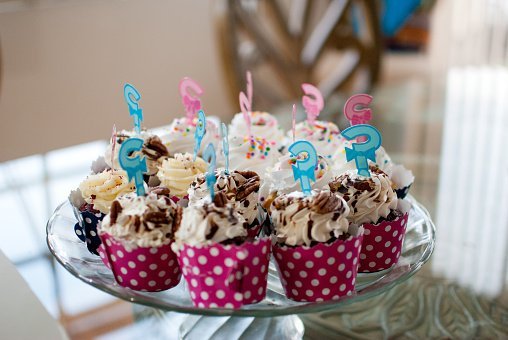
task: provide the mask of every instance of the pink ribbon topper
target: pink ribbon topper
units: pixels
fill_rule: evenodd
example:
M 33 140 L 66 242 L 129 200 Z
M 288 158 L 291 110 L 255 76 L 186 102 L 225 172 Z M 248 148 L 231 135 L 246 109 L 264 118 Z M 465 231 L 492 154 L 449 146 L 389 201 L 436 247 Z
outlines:
M 344 113 L 349 122 L 350 122 L 351 126 L 361 124 L 367 124 L 372 118 L 372 110 L 367 107 L 373 101 L 373 97 L 367 94 L 358 94 L 354 95 L 347 100 L 344 107 Z
M 247 125 L 248 135 L 252 137 L 251 128 L 251 123 L 250 114 L 252 110 L 252 98 L 253 94 L 252 81 L 252 77 L 250 71 L 247 71 L 247 95 L 242 91 L 240 92 L 239 97 L 239 102 L 242 113 Z
M 302 103 L 307 113 L 307 120 L 309 124 L 313 124 L 319 115 L 321 111 L 324 107 L 324 100 L 322 95 L 318 88 L 311 84 L 303 83 L 301 86 L 305 94 L 302 98 Z
M 185 108 L 188 122 L 192 123 L 197 113 L 201 108 L 201 102 L 199 96 L 203 95 L 204 91 L 198 83 L 192 79 L 188 77 L 184 77 L 179 84 L 179 90 L 182 100 L 182 102 Z

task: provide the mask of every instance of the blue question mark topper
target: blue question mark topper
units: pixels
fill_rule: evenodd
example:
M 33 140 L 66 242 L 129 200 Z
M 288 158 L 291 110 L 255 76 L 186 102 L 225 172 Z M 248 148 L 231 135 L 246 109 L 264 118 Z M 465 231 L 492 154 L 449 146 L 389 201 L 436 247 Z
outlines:
M 225 156 L 225 174 L 229 176 L 229 149 L 228 132 L 227 127 L 225 123 L 221 123 L 221 124 L 222 144 L 224 156 Z
M 366 177 L 370 177 L 368 162 L 367 160 L 376 161 L 376 157 L 375 152 L 381 145 L 382 140 L 380 132 L 373 126 L 366 124 L 358 124 L 350 127 L 342 131 L 342 135 L 348 140 L 351 140 L 357 137 L 364 136 L 368 138 L 365 142 L 357 143 L 353 143 L 351 148 L 345 148 L 346 154 L 346 158 L 348 162 L 354 159 L 358 170 L 358 174 Z
M 296 159 L 296 165 L 292 165 L 293 173 L 295 180 L 300 180 L 302 191 L 305 195 L 311 195 L 311 185 L 310 180 L 315 181 L 315 168 L 317 164 L 318 160 L 317 152 L 314 147 L 310 142 L 301 140 L 293 143 L 289 146 L 288 150 L 292 156 L 296 157 L 303 152 L 307 152 L 307 158 L 303 159 Z
M 203 110 L 198 111 L 198 121 L 196 125 L 195 135 L 194 136 L 195 140 L 194 153 L 193 158 L 195 162 L 199 150 L 201 145 L 202 140 L 206 132 L 206 118 L 205 114 Z
M 141 123 L 143 119 L 142 109 L 139 107 L 138 102 L 140 100 L 141 96 L 134 86 L 130 84 L 126 83 L 124 86 L 124 96 L 129 108 L 129 112 L 132 117 L 133 115 L 134 121 L 134 125 L 136 133 L 140 135 L 141 129 Z
M 121 144 L 121 147 L 119 151 L 119 162 L 122 169 L 126 171 L 130 182 L 133 178 L 136 188 L 137 196 L 141 196 L 145 195 L 144 183 L 143 179 L 143 175 L 147 170 L 146 160 L 145 157 L 141 157 L 138 155 L 134 157 L 129 156 L 134 152 L 138 152 L 141 151 L 143 144 L 143 140 L 139 138 L 129 138 Z
M 210 192 L 212 202 L 215 196 L 214 187 L 216 180 L 215 172 L 216 166 L 216 155 L 215 148 L 211 142 L 206 148 L 203 154 L 204 160 L 209 163 L 209 166 L 206 175 L 206 180 L 207 186 Z

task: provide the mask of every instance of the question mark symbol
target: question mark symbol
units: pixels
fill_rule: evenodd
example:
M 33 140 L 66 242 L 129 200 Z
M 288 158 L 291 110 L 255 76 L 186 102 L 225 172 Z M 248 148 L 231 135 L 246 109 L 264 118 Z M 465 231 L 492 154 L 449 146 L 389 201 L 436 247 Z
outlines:
M 366 106 L 370 105 L 374 97 L 366 94 L 358 94 L 349 98 L 346 102 L 344 108 L 344 113 L 351 125 L 366 124 L 372 119 L 372 110 Z M 357 107 L 360 106 L 360 108 Z
M 179 86 L 179 90 L 182 101 L 186 111 L 188 121 L 191 123 L 197 111 L 201 109 L 201 102 L 199 96 L 203 95 L 204 91 L 198 83 L 191 78 L 185 77 L 180 81 Z M 191 89 L 194 93 L 194 96 L 190 91 Z
M 221 123 L 221 127 L 222 141 L 223 151 L 225 158 L 225 174 L 229 176 L 229 149 L 228 132 L 227 127 L 225 123 Z
M 296 165 L 292 165 L 293 173 L 295 180 L 300 180 L 302 190 L 305 195 L 311 195 L 311 187 L 310 180 L 315 181 L 315 168 L 317 164 L 318 160 L 317 153 L 314 147 L 310 142 L 306 141 L 298 141 L 289 146 L 288 150 L 293 157 L 298 157 L 298 155 L 304 152 L 307 153 L 307 158 L 303 159 L 296 159 Z
M 126 171 L 130 182 L 133 178 L 136 187 L 136 191 L 138 196 L 142 196 L 146 194 L 145 193 L 143 178 L 143 173 L 147 172 L 146 158 L 138 155 L 134 157 L 129 156 L 136 152 L 141 151 L 144 143 L 142 139 L 138 138 L 129 138 L 121 144 L 121 147 L 119 151 L 119 162 L 122 169 Z
M 324 106 L 324 100 L 322 95 L 319 89 L 312 85 L 304 82 L 301 86 L 303 91 L 306 95 L 302 97 L 302 103 L 307 113 L 307 119 L 310 124 L 313 124 L 316 119 L 319 115 Z
M 200 150 L 202 140 L 206 132 L 206 117 L 204 113 L 201 109 L 198 113 L 198 121 L 196 127 L 194 138 L 195 138 L 194 155 L 193 159 L 195 162 L 199 148 Z
M 128 105 L 130 114 L 134 119 L 134 124 L 136 133 L 140 135 L 141 129 L 141 123 L 143 119 L 142 109 L 139 107 L 138 102 L 140 100 L 141 96 L 134 86 L 130 84 L 126 83 L 124 86 L 124 98 Z
M 210 143 L 206 148 L 203 154 L 203 157 L 205 161 L 209 163 L 208 169 L 205 178 L 206 176 L 206 182 L 209 190 L 210 192 L 212 202 L 213 201 L 215 194 L 214 190 L 214 186 L 216 181 L 215 171 L 216 167 L 216 154 L 215 149 L 212 143 Z
M 346 154 L 346 158 L 348 162 L 354 159 L 358 170 L 358 174 L 366 177 L 370 177 L 370 174 L 367 160 L 369 159 L 374 162 L 376 161 L 375 151 L 381 146 L 382 138 L 378 130 L 373 126 L 364 124 L 352 126 L 342 131 L 342 134 L 348 141 L 360 136 L 366 136 L 367 140 L 360 143 L 352 143 L 352 149 L 345 147 Z

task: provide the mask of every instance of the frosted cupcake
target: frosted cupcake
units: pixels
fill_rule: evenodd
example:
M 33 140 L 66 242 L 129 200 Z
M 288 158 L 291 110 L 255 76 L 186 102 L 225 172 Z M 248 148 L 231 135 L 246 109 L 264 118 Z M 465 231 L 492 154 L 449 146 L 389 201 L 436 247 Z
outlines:
M 339 196 L 329 191 L 313 191 L 311 196 L 305 196 L 300 192 L 295 192 L 277 197 L 273 202 L 270 212 L 272 219 L 276 241 L 273 248 L 282 283 L 288 298 L 298 301 L 320 301 L 338 299 L 344 295 L 350 294 L 354 289 L 362 238 L 363 229 L 350 224 L 348 220 L 349 208 L 346 202 Z
M 76 235 L 85 242 L 89 251 L 94 254 L 98 255 L 97 250 L 101 243 L 97 233 L 97 227 L 108 212 L 112 203 L 119 196 L 135 191 L 135 186 L 128 179 L 127 173 L 122 170 L 112 170 L 108 169 L 96 174 L 91 174 L 80 184 L 78 189 L 71 192 L 69 199 L 74 209 L 75 215 L 79 222 L 74 227 Z
M 288 153 L 280 158 L 273 168 L 269 169 L 260 189 L 260 202 L 266 210 L 268 209 L 271 203 L 278 195 L 290 193 L 296 191 L 301 191 L 300 181 L 295 181 L 292 166 L 296 164 L 297 159 L 303 156 L 296 157 L 292 156 Z M 315 173 L 316 181 L 311 183 L 312 189 L 320 191 L 325 188 L 334 176 L 332 168 L 329 161 L 323 157 L 319 155 L 317 164 L 314 173 Z
M 194 153 L 195 140 L 194 136 L 196 131 L 197 117 L 190 124 L 187 118 L 184 117 L 175 119 L 171 124 L 169 128 L 164 130 L 161 134 L 161 139 L 163 143 L 167 148 L 171 156 L 179 153 Z M 211 119 L 207 119 L 205 132 L 198 155 L 201 156 L 206 146 L 211 143 L 215 146 L 216 150 L 220 150 L 221 142 L 220 144 L 221 138 L 217 126 Z
M 409 203 L 398 199 L 388 175 L 377 168 L 371 166 L 371 177 L 359 176 L 356 170 L 350 170 L 334 179 L 329 185 L 331 190 L 341 195 L 348 204 L 351 211 L 348 218 L 351 223 L 363 224 L 365 233 L 362 251 L 360 258 L 360 272 L 372 272 L 389 268 L 398 262 L 401 250 L 410 207 Z
M 230 170 L 246 171 L 253 171 L 258 174 L 262 181 L 265 177 L 266 169 L 273 167 L 273 166 L 281 155 L 277 149 L 276 142 L 260 138 L 250 137 L 229 137 L 229 144 Z
M 280 127 L 276 118 L 272 114 L 265 112 L 255 111 L 250 113 L 251 125 L 251 132 L 253 136 L 270 141 L 273 141 L 276 148 L 279 149 L 283 146 L 284 136 L 284 132 Z M 247 135 L 248 128 L 242 113 L 237 113 L 233 118 L 229 127 L 229 135 L 242 138 Z
M 182 154 L 178 153 L 171 157 L 163 160 L 159 168 L 157 174 L 162 186 L 169 188 L 172 195 L 181 199 L 186 199 L 181 203 L 185 205 L 187 197 L 187 192 L 191 183 L 195 180 L 197 176 L 206 172 L 208 164 L 202 159 L 197 157 L 195 161 L 193 159 L 193 155 L 189 153 Z
M 232 203 L 235 207 L 235 210 L 248 222 L 248 236 L 254 237 L 258 234 L 263 218 L 259 215 L 258 202 L 258 194 L 260 186 L 260 179 L 256 172 L 250 171 L 234 171 L 227 175 L 219 169 L 216 173 L 216 181 L 214 187 L 215 192 L 222 192 L 224 193 L 228 203 Z M 205 174 L 199 176 L 191 185 L 189 191 L 189 206 L 203 204 L 209 199 L 210 193 L 206 181 Z
M 136 136 L 134 132 L 123 130 L 117 134 L 113 158 L 112 157 L 112 153 L 113 147 L 111 143 L 107 148 L 104 155 L 104 159 L 109 167 L 115 169 L 121 169 L 118 157 L 119 151 L 122 143 L 129 138 L 136 137 L 143 139 L 144 143 L 141 151 L 143 156 L 145 156 L 147 167 L 146 175 L 150 176 L 156 174 L 163 158 L 169 155 L 167 148 L 164 145 L 159 137 L 143 130 L 140 135 Z
M 178 284 L 181 275 L 176 256 L 171 249 L 175 231 L 179 227 L 182 216 L 182 209 L 169 198 L 166 192 L 159 191 L 158 193 L 152 191 L 145 196 L 137 196 L 133 193 L 120 197 L 112 203 L 109 214 L 104 217 L 103 222 L 99 228 L 99 234 L 103 242 L 104 250 L 102 256 L 108 263 L 118 284 L 135 290 L 148 291 L 159 291 L 168 289 Z
M 310 123 L 306 120 L 295 125 L 295 134 L 296 140 L 302 139 L 311 142 L 315 148 L 318 154 L 332 161 L 339 150 L 345 149 L 343 143 L 345 140 L 341 135 L 338 127 L 333 122 L 321 121 L 316 120 L 314 123 Z M 293 140 L 292 132 L 291 130 L 287 132 L 288 139 Z
M 194 305 L 205 308 L 223 307 L 228 308 L 238 308 L 245 304 L 255 303 L 261 301 L 265 297 L 270 250 L 269 239 L 267 238 L 250 241 L 247 236 L 248 224 L 241 215 L 236 212 L 234 204 L 228 202 L 225 192 L 218 191 L 215 195 L 214 201 L 185 208 L 181 225 L 175 235 L 175 243 L 172 248 L 178 253 L 178 259 Z

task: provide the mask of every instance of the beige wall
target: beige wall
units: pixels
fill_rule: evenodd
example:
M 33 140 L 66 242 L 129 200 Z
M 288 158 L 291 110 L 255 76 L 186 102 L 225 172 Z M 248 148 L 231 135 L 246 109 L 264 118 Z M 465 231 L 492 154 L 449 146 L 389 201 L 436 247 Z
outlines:
M 177 87 L 180 78 L 187 75 L 197 80 L 205 89 L 204 104 L 207 113 L 222 116 L 231 114 L 233 109 L 227 99 L 220 67 L 213 24 L 213 3 L 197 0 L 164 1 L 160 0 L 139 1 L 135 0 L 85 0 L 49 1 L 6 1 L 10 5 L 19 5 L 20 9 L 10 10 L 0 0 L 0 36 L 2 69 L 0 94 L 1 142 L 0 161 L 11 159 L 75 144 L 109 137 L 113 123 L 119 128 L 129 128 L 132 124 L 123 98 L 123 83 L 128 81 L 135 85 L 142 94 L 141 104 L 145 115 L 145 126 L 152 127 L 169 123 L 173 117 L 183 114 Z

